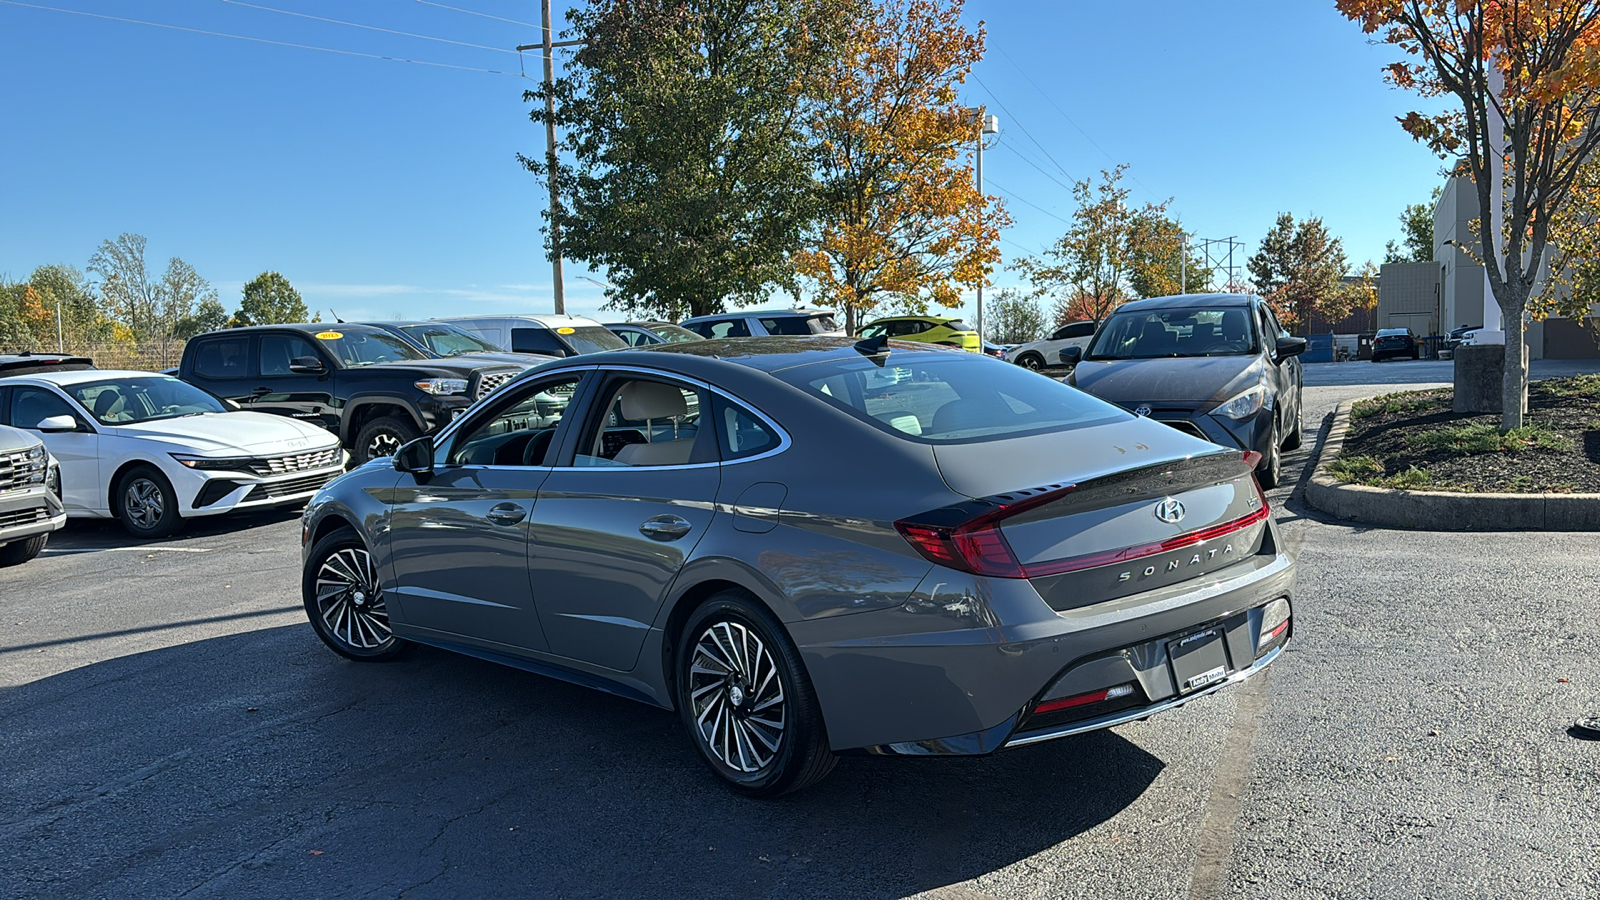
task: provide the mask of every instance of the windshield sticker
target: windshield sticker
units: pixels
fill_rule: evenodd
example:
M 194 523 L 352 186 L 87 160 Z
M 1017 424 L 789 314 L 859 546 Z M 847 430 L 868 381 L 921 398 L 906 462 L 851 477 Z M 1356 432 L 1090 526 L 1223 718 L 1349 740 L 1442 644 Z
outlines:
M 327 331 L 318 333 L 314 336 L 321 340 L 336 340 L 343 337 L 343 333 L 332 331 Z
M 564 327 L 556 329 L 558 334 L 566 335 L 575 333 L 575 329 L 571 327 Z

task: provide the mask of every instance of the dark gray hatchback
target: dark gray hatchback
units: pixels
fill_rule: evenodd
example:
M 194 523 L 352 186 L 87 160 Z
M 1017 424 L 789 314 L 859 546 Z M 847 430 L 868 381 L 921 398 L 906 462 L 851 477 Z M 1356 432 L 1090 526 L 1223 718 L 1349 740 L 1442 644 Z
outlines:
M 580 357 L 527 373 L 443 431 L 343 476 L 316 496 L 304 514 L 303 599 L 314 630 L 334 650 L 354 660 L 392 659 L 414 641 L 443 647 L 675 709 L 707 765 L 739 790 L 761 796 L 798 789 L 826 775 L 837 753 L 975 755 L 1126 722 L 1188 702 L 1260 672 L 1290 639 L 1294 572 L 1244 454 L 1203 441 L 997 360 L 903 344 L 799 337 L 707 341 Z

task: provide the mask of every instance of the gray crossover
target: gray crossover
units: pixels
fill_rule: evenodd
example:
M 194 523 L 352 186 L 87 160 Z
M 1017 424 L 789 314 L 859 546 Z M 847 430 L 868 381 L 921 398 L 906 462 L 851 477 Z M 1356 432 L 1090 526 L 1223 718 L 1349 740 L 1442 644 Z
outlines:
M 1245 457 L 998 360 L 904 344 L 818 336 L 703 341 L 579 357 L 525 373 L 442 431 L 344 475 L 316 496 L 304 514 L 303 597 L 313 628 L 335 651 L 356 660 L 389 660 L 414 642 L 452 649 L 676 710 L 707 765 L 739 789 L 758 796 L 796 790 L 826 775 L 838 753 L 971 756 L 1126 722 L 1178 705 L 1260 672 L 1288 641 L 1294 570 Z

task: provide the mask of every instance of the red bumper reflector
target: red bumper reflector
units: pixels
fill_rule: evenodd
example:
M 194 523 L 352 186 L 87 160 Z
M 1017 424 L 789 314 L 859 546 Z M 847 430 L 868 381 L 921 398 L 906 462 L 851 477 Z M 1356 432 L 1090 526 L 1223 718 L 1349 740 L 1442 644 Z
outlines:
M 1039 704 L 1035 709 L 1035 714 L 1047 713 L 1103 701 L 1107 698 L 1108 690 L 1104 689 L 1070 697 L 1046 701 Z
M 1286 619 L 1267 634 L 1262 637 L 1260 644 L 1264 645 L 1276 640 L 1283 635 L 1289 625 L 1289 620 Z

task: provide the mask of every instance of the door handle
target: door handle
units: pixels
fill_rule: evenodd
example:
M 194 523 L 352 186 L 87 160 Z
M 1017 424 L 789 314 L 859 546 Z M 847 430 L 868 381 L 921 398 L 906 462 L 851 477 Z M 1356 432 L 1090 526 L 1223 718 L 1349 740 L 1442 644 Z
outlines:
M 682 537 L 688 533 L 693 527 L 690 522 L 676 515 L 667 514 L 649 518 L 639 526 L 639 531 L 645 536 L 653 540 L 662 541 L 671 541 Z
M 527 512 L 524 508 L 512 503 L 501 503 L 491 508 L 486 515 L 487 519 L 494 524 L 506 526 L 516 525 L 526 517 Z

